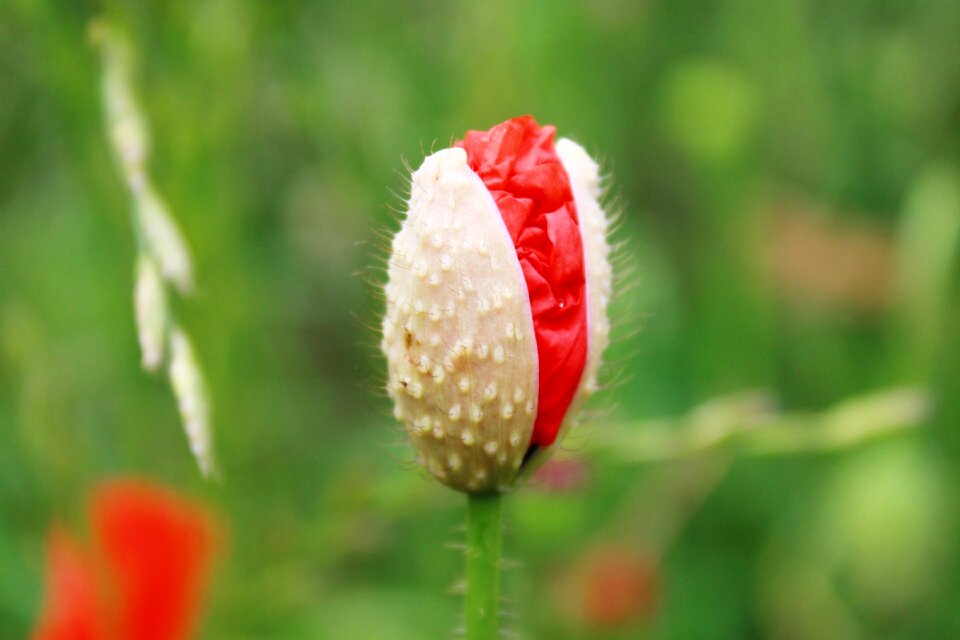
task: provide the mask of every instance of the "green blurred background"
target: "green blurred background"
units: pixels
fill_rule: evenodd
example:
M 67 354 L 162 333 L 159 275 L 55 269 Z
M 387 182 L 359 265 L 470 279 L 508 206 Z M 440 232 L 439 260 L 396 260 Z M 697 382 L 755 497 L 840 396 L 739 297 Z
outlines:
M 462 498 L 410 469 L 412 457 L 378 388 L 385 369 L 374 348 L 380 303 L 366 275 L 383 254 L 377 231 L 393 228 L 407 177 L 401 157 L 417 166 L 425 150 L 514 115 L 531 113 L 601 158 L 623 210 L 621 264 L 635 269 L 613 310 L 621 338 L 611 349 L 613 386 L 598 403 L 618 422 L 679 415 L 718 395 L 758 388 L 774 391 L 784 410 L 821 410 L 848 397 L 896 385 L 920 385 L 933 394 L 934 417 L 918 431 L 839 454 L 757 458 L 717 455 L 676 463 L 632 464 L 576 446 L 553 471 L 508 504 L 507 554 L 518 566 L 505 574 L 509 629 L 526 638 L 960 638 L 960 555 L 957 548 L 960 456 L 960 4 L 953 0 L 635 2 L 630 0 L 478 2 L 51 2 L 2 0 L 0 18 L 0 638 L 26 637 L 40 605 L 44 534 L 55 521 L 82 532 L 84 498 L 99 479 L 130 473 L 154 478 L 211 503 L 231 526 L 231 544 L 211 587 L 202 638 L 419 639 L 453 637 L 461 603 L 449 590 L 461 574 Z M 86 34 L 96 15 L 127 33 L 137 54 L 137 89 L 153 136 L 150 173 L 188 237 L 197 265 L 198 294 L 177 307 L 208 373 L 223 481 L 200 480 L 166 382 L 141 372 L 131 302 L 135 249 L 129 224 L 130 199 L 109 154 L 99 94 L 100 61 Z

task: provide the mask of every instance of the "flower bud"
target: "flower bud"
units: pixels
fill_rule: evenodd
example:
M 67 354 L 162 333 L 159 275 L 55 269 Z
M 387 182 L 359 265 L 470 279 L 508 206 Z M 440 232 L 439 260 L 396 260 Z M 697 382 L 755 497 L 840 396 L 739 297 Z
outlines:
M 558 443 L 576 410 L 596 388 L 596 377 L 609 332 L 606 310 L 611 288 L 607 223 L 599 203 L 598 167 L 580 146 L 564 138 L 554 145 L 554 127 L 540 127 L 529 115 L 504 122 L 485 132 L 472 131 L 453 147 L 434 153 L 414 172 L 406 216 L 393 242 L 388 275 L 382 345 L 389 368 L 388 391 L 425 468 L 437 479 L 455 489 L 470 492 L 502 491 L 511 487 L 535 453 L 539 459 Z

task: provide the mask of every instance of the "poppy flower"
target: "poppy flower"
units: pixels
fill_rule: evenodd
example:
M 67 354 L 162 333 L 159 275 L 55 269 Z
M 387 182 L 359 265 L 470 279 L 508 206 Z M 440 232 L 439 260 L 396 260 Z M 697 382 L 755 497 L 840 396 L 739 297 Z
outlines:
M 385 292 L 387 303 L 382 343 L 389 369 L 388 391 L 425 468 L 436 478 L 455 489 L 475 493 L 508 490 L 533 459 L 543 459 L 559 441 L 579 406 L 596 388 L 597 373 L 610 329 L 605 313 L 611 290 L 607 222 L 599 202 L 600 190 L 598 166 L 580 146 L 564 138 L 554 143 L 555 129 L 524 115 L 499 124 L 487 131 L 471 131 L 451 148 L 432 153 L 413 174 L 406 216 L 393 242 Z
M 618 553 L 611 549 L 605 554 L 599 553 L 585 570 L 585 585 L 582 604 L 583 617 L 590 625 L 598 627 L 615 627 L 649 617 L 655 607 L 657 592 L 657 580 L 656 567 L 650 559 L 633 553 Z
M 629 545 L 618 543 L 607 543 L 588 549 L 567 572 L 554 580 L 553 601 L 557 607 L 556 614 L 571 626 L 594 630 L 612 630 L 649 622 L 655 614 L 661 600 L 663 585 L 657 560 L 652 552 L 638 550 Z
M 46 595 L 32 640 L 183 640 L 191 638 L 200 608 L 203 588 L 209 572 L 216 536 L 212 519 L 204 509 L 181 498 L 161 487 L 137 480 L 124 480 L 103 485 L 94 494 L 89 512 L 95 544 L 87 549 L 66 531 L 54 529 L 47 544 Z

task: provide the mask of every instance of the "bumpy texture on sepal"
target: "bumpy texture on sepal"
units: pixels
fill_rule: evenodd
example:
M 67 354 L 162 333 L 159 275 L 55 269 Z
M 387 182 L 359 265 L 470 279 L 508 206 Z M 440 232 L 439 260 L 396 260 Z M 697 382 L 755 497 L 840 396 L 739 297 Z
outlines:
M 383 347 L 389 366 L 388 392 L 395 403 L 395 416 L 403 421 L 425 467 L 436 478 L 457 490 L 478 492 L 501 489 L 511 485 L 529 444 L 537 407 L 537 358 L 527 291 L 513 245 L 494 202 L 480 178 L 468 167 L 464 150 L 456 148 L 435 152 L 413 175 L 408 214 L 394 240 L 386 289 L 387 312 L 383 327 Z

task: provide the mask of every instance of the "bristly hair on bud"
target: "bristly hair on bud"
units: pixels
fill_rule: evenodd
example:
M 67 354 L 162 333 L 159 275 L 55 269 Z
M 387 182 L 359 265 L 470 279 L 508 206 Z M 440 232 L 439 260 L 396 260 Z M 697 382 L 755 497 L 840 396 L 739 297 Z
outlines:
M 580 146 L 565 138 L 554 143 L 555 130 L 523 115 L 482 131 L 469 131 L 461 142 L 428 156 L 413 174 L 405 215 L 391 245 L 381 346 L 388 362 L 388 392 L 424 467 L 437 479 L 455 489 L 470 493 L 509 491 L 521 475 L 558 446 L 577 411 L 597 387 L 597 375 L 609 337 L 607 310 L 612 288 L 607 219 L 600 204 L 601 190 L 598 166 Z

